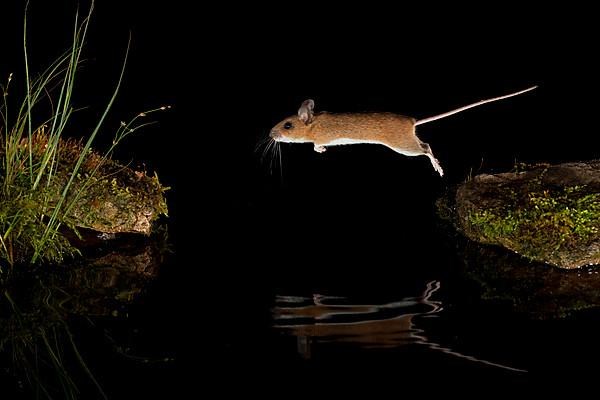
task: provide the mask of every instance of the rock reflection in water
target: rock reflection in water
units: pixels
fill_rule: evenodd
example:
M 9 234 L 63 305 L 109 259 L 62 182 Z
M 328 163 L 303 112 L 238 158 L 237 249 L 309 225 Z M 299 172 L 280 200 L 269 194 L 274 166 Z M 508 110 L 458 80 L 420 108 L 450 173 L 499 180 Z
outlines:
M 440 289 L 440 282 L 432 281 L 427 284 L 422 296 L 405 298 L 399 301 L 377 304 L 353 304 L 346 297 L 315 295 L 311 297 L 277 296 L 273 316 L 275 323 L 275 328 L 283 330 L 297 338 L 298 353 L 304 358 L 311 358 L 314 345 L 320 343 L 328 343 L 349 344 L 368 349 L 388 349 L 408 345 L 423 345 L 433 350 L 471 361 L 519 372 L 527 371 L 495 363 L 459 353 L 430 341 L 423 330 L 415 326 L 419 318 L 433 316 L 443 310 L 442 303 L 431 299 L 434 293 Z
M 94 250 L 96 254 L 64 266 L 43 266 L 33 271 L 17 272 L 0 283 L 0 358 L 2 364 L 13 378 L 15 387 L 26 387 L 17 391 L 29 391 L 42 398 L 79 398 L 80 384 L 95 386 L 98 394 L 105 395 L 76 345 L 78 332 L 72 329 L 73 319 L 88 321 L 91 327 L 95 323 L 88 317 L 116 317 L 125 313 L 127 305 L 137 298 L 157 275 L 164 251 L 161 239 L 138 242 L 115 242 L 108 245 L 115 250 L 108 251 Z M 115 348 L 127 346 L 118 346 L 107 331 L 106 341 Z M 84 382 L 76 382 L 73 376 L 82 374 L 89 378 Z
M 531 262 L 502 248 L 477 244 L 458 239 L 459 258 L 457 264 L 466 280 L 477 282 L 481 290 L 481 296 L 484 300 L 507 304 L 515 311 L 527 314 L 531 317 L 540 319 L 563 318 L 580 311 L 600 308 L 600 267 L 587 267 L 575 270 L 565 270 L 535 262 Z

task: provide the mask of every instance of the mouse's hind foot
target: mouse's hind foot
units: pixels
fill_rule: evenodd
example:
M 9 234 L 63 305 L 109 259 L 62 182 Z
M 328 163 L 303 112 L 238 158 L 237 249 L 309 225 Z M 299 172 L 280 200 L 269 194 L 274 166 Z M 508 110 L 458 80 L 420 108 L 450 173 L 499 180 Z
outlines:
M 433 167 L 435 171 L 439 173 L 440 177 L 443 177 L 444 173 L 442 168 L 438 160 L 434 156 L 430 147 L 427 143 L 421 143 L 421 146 L 425 154 L 430 160 Z
M 444 173 L 442 168 L 439 162 L 433 155 L 427 154 L 427 155 L 430 160 L 435 171 L 438 172 L 441 177 L 443 177 Z

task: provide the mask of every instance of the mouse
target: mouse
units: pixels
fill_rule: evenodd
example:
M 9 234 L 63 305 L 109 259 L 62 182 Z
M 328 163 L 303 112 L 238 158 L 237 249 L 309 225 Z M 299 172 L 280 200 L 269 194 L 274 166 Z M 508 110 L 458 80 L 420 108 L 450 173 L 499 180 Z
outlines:
M 526 89 L 500 96 L 483 100 L 440 114 L 418 120 L 414 118 L 389 112 L 336 113 L 320 112 L 314 113 L 315 102 L 311 99 L 305 100 L 301 105 L 296 115 L 286 118 L 273 127 L 269 134 L 270 138 L 276 142 L 291 143 L 312 143 L 316 152 L 321 153 L 325 152 L 327 147 L 331 146 L 355 144 L 378 144 L 383 145 L 398 153 L 408 156 L 417 156 L 424 155 L 428 157 L 435 171 L 442 177 L 444 172 L 439 162 L 435 157 L 429 144 L 421 141 L 416 135 L 416 126 L 442 119 L 469 109 L 522 94 L 534 90 L 538 86 L 533 86 Z

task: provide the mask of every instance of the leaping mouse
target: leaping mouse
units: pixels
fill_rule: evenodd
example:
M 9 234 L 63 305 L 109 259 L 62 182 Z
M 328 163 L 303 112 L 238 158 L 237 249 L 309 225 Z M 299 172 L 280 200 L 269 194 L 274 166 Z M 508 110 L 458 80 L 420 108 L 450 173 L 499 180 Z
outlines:
M 330 113 L 324 112 L 314 113 L 314 101 L 310 99 L 304 101 L 298 111 L 297 115 L 288 117 L 276 125 L 271 131 L 269 136 L 276 142 L 297 143 L 313 143 L 315 151 L 321 153 L 325 151 L 327 146 L 368 143 L 375 144 L 381 144 L 403 155 L 411 156 L 426 155 L 430 160 L 434 169 L 443 177 L 443 170 L 428 144 L 421 141 L 416 135 L 415 126 L 441 119 L 477 106 L 519 95 L 538 88 L 534 86 L 524 90 L 501 96 L 479 101 L 438 115 L 418 120 L 414 118 L 392 113 L 383 112 L 379 113 L 372 112 L 366 113 Z

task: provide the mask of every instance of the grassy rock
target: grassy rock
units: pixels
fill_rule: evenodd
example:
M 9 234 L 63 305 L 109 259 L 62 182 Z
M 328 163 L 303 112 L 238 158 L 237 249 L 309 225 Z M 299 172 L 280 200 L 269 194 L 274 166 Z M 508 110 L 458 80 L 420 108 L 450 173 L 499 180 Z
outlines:
M 106 233 L 133 233 L 150 234 L 153 222 L 162 214 L 167 214 L 167 207 L 164 195 L 165 187 L 160 184 L 157 176 L 147 176 L 145 172 L 136 171 L 110 159 L 104 159 L 94 152 L 89 152 L 76 178 L 68 196 L 80 196 L 66 217 L 70 225 Z M 81 143 L 71 140 L 61 141 L 58 153 L 58 165 L 57 172 L 50 183 L 57 199 L 70 176 L 74 165 L 82 151 Z M 35 135 L 33 155 L 42 154 L 47 139 L 42 135 Z
M 151 233 L 153 222 L 162 214 L 167 214 L 167 208 L 164 193 L 166 189 L 155 176 L 149 176 L 91 151 L 86 151 L 81 143 L 73 140 L 60 140 L 54 157 L 48 162 L 52 172 L 45 173 L 36 188 L 31 188 L 36 176 L 30 172 L 28 158 L 30 143 L 22 138 L 16 159 L 21 161 L 8 175 L 4 164 L 0 165 L 0 207 L 1 257 L 11 264 L 25 262 L 37 250 L 42 261 L 62 262 L 64 258 L 77 252 L 64 235 L 57 231 L 49 235 L 47 240 L 43 240 L 50 216 L 63 199 L 61 211 L 58 215 L 61 231 L 66 233 L 63 227 L 74 229 L 83 228 L 105 233 L 135 233 L 147 235 Z M 33 136 L 31 143 L 32 166 L 42 165 L 48 141 L 47 136 L 39 132 Z M 72 176 L 75 166 L 83 151 L 87 153 L 65 196 L 65 189 Z M 0 146 L 0 159 L 8 159 Z
M 482 243 L 502 246 L 530 259 L 567 269 L 600 263 L 600 161 L 590 161 L 547 166 L 538 166 L 523 170 L 518 169 L 509 173 L 479 175 L 459 186 L 454 199 L 455 223 L 460 231 L 470 239 Z

